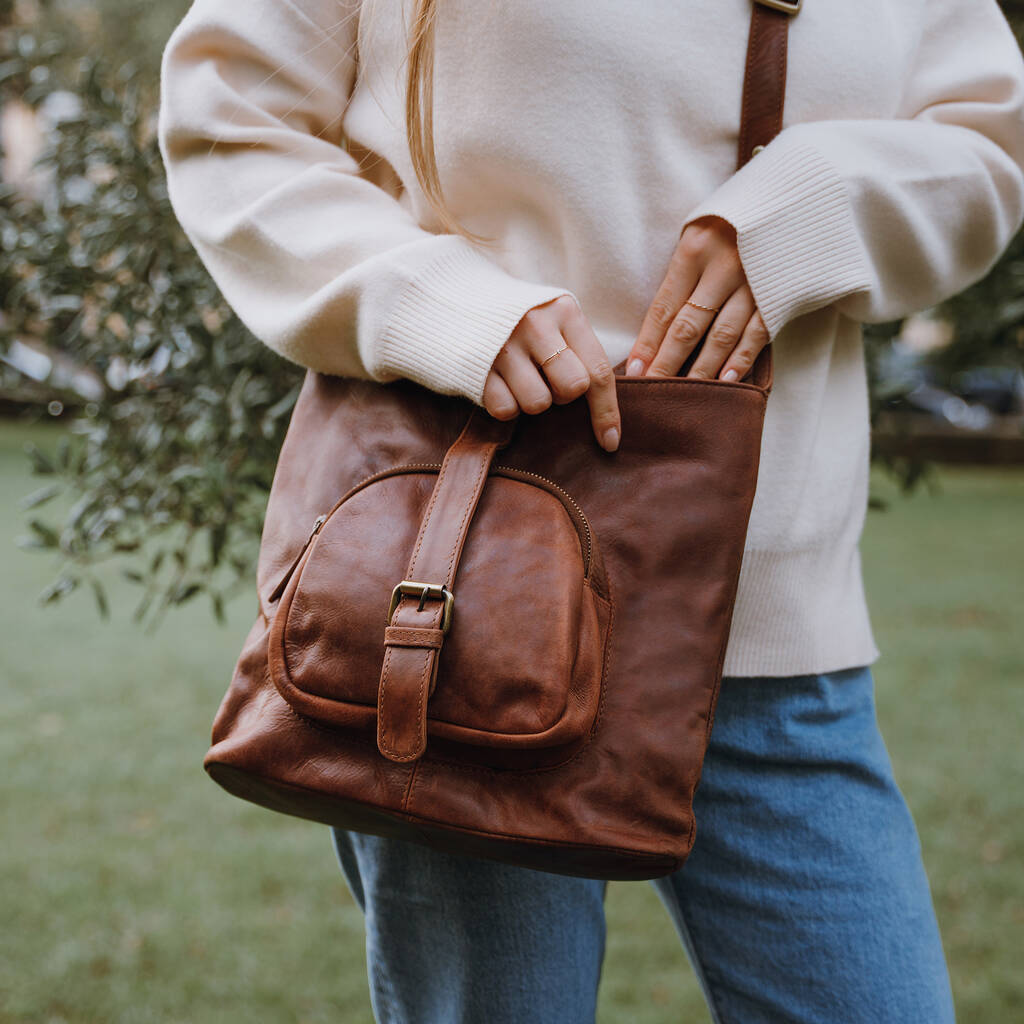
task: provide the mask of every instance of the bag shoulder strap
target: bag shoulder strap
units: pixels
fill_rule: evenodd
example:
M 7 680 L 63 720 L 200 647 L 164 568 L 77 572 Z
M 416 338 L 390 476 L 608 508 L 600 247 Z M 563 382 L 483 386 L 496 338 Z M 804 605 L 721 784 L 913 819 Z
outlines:
M 781 131 L 787 78 L 788 30 L 790 20 L 801 8 L 802 0 L 753 0 L 743 90 L 737 160 L 737 170 L 756 154 Z M 761 349 L 751 371 L 751 381 L 769 393 L 773 383 L 773 365 L 772 344 Z
M 800 9 L 802 0 L 753 0 L 743 91 L 737 163 L 737 169 L 743 165 L 781 131 L 787 74 L 788 29 L 790 20 Z

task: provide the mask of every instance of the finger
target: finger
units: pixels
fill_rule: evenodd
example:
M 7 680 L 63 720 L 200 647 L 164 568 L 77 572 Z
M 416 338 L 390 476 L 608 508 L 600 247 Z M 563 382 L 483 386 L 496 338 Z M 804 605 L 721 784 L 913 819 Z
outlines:
M 707 266 L 696 285 L 692 294 L 688 294 L 667 332 L 657 355 L 648 368 L 647 375 L 671 376 L 677 373 L 703 337 L 720 309 L 733 293 L 747 284 L 742 266 L 734 252 L 726 250 L 717 254 Z
M 556 347 L 552 348 L 551 334 L 542 337 L 530 338 L 526 346 L 541 372 L 545 377 L 557 403 L 562 404 L 572 401 L 584 394 L 590 385 L 590 380 L 588 372 L 582 361 L 565 339 L 559 334 L 555 343 Z
M 522 411 L 529 414 L 537 414 L 548 408 L 552 401 L 552 395 L 538 369 L 525 350 L 518 346 L 514 345 L 503 349 L 493 363 L 493 368 L 498 371 Z
M 507 420 L 513 418 L 520 410 L 515 398 L 498 370 L 492 369 L 485 381 L 483 396 L 484 407 L 490 415 L 500 420 Z
M 759 354 L 770 342 L 769 333 L 759 311 L 755 309 L 754 313 L 748 322 L 739 343 L 727 360 L 720 375 L 722 379 L 742 380 L 751 369 Z M 732 379 L 726 375 L 732 372 L 736 374 Z
M 700 306 L 684 303 L 677 315 L 669 327 L 657 353 L 647 369 L 645 376 L 672 376 L 677 375 L 684 362 L 703 337 L 716 315 L 717 303 L 713 302 L 709 295 L 702 298 L 694 297 L 693 302 L 699 302 Z M 712 307 L 708 309 L 700 308 L 703 306 Z
M 681 239 L 672 255 L 664 279 L 646 313 L 638 335 L 627 358 L 627 375 L 639 377 L 655 358 L 670 327 L 674 321 L 685 299 L 691 295 L 700 279 L 703 269 L 704 253 L 696 251 L 691 243 Z
M 726 301 L 714 319 L 698 355 L 686 376 L 690 378 L 712 379 L 717 375 L 738 344 L 748 323 L 756 308 L 750 288 L 743 287 L 733 293 Z
M 584 315 L 580 312 L 579 316 L 570 317 L 563 326 L 563 332 L 569 345 L 577 355 L 587 371 L 589 384 L 586 395 L 595 436 L 602 447 L 609 451 L 617 450 L 621 437 L 621 421 L 617 398 L 615 377 L 603 346 Z

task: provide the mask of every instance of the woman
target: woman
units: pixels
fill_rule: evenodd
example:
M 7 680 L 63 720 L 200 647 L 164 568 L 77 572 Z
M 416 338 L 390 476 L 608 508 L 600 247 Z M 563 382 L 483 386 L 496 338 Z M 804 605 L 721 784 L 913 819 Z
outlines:
M 176 213 L 225 296 L 256 336 L 294 362 L 327 373 L 386 381 L 405 376 L 441 393 L 462 394 L 503 419 L 585 396 L 599 444 L 614 451 L 622 433 L 609 366 L 627 357 L 630 374 L 742 377 L 765 344 L 774 344 L 775 377 L 715 724 L 695 805 L 699 835 L 684 869 L 656 883 L 695 967 L 715 1020 L 731 1022 L 945 1022 L 953 1020 L 949 981 L 915 827 L 899 790 L 875 718 L 871 665 L 878 656 L 863 593 L 858 546 L 866 506 L 869 439 L 861 322 L 893 320 L 936 303 L 984 276 L 1024 221 L 1024 62 L 995 0 L 809 1 L 791 23 L 784 130 L 737 172 L 733 170 L 751 0 L 484 4 L 461 0 L 196 0 L 164 52 L 160 138 Z M 336 851 L 366 919 L 371 995 L 380 1022 L 592 1021 L 604 944 L 603 884 L 435 852 L 393 840 L 335 831 Z

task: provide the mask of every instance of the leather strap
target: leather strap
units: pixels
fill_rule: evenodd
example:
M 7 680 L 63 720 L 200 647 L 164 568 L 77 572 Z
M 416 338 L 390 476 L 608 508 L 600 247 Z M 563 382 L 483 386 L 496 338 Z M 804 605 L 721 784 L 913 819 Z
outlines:
M 510 442 L 516 421 L 498 421 L 478 407 L 446 454 L 421 524 L 405 580 L 431 586 L 431 591 L 401 592 L 384 631 L 385 652 L 378 692 L 377 741 L 379 752 L 394 762 L 411 762 L 420 758 L 426 747 L 427 704 L 436 682 L 439 657 L 444 643 L 445 591 L 454 596 L 454 581 L 468 530 L 496 451 Z M 790 14 L 753 0 L 740 127 L 738 165 L 742 166 L 752 156 L 754 147 L 767 144 L 781 128 L 786 74 L 787 34 Z M 769 391 L 772 379 L 771 344 L 756 359 L 752 379 Z
M 385 630 L 385 652 L 378 692 L 377 743 L 381 753 L 394 762 L 414 761 L 426 750 L 426 703 L 435 686 L 439 657 L 444 637 L 445 600 L 435 592 L 441 585 L 451 593 L 465 540 L 495 452 L 510 441 L 516 421 L 499 421 L 477 407 L 445 456 L 425 512 L 405 580 L 434 585 L 435 589 L 428 597 L 421 592 L 401 594 Z
M 788 31 L 790 19 L 798 12 L 800 4 L 794 2 L 792 9 L 782 10 L 758 0 L 753 0 L 743 90 L 737 161 L 737 169 L 750 160 L 758 146 L 766 146 L 782 127 L 787 71 Z M 752 381 L 770 393 L 773 381 L 772 347 L 769 343 L 759 354 L 752 369 Z
M 788 28 L 791 17 L 795 15 L 754 0 L 748 42 L 737 159 L 737 170 L 751 158 L 756 147 L 766 145 L 782 128 L 787 70 Z

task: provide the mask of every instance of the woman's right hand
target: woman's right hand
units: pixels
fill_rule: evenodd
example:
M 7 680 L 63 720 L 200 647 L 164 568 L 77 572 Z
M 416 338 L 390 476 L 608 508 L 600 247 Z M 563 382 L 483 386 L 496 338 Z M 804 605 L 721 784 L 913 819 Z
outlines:
M 484 386 L 483 403 L 488 413 L 500 420 L 508 420 L 523 412 L 534 415 L 548 409 L 552 403 L 563 404 L 586 395 L 595 436 L 605 451 L 616 451 L 622 434 L 614 375 L 603 347 L 576 301 L 571 296 L 563 295 L 527 311 L 494 361 Z

